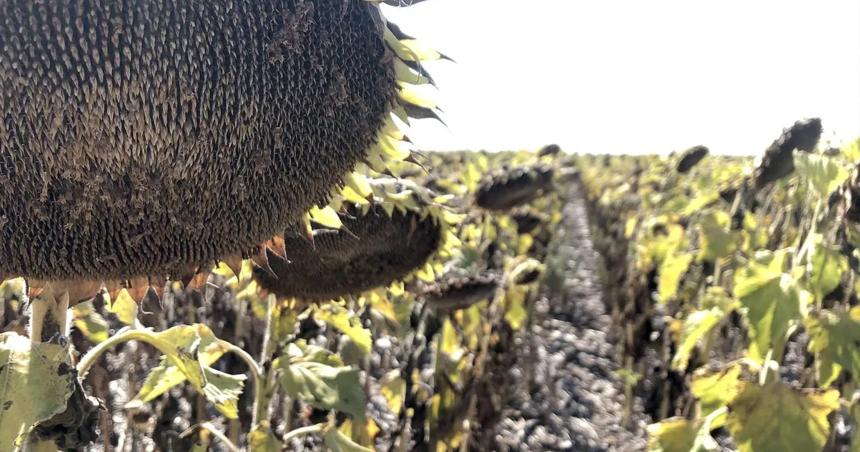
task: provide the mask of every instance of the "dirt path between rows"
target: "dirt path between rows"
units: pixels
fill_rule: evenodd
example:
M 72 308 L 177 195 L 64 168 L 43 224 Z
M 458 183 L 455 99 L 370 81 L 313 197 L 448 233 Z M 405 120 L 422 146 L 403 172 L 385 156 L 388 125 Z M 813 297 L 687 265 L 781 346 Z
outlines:
M 510 395 L 500 421 L 493 428 L 492 444 L 487 444 L 487 450 L 518 451 L 643 451 L 646 445 L 644 426 L 646 422 L 638 402 L 634 401 L 630 421 L 625 424 L 624 384 L 615 372 L 619 368 L 617 348 L 612 344 L 610 317 L 605 313 L 600 276 L 600 257 L 593 248 L 585 204 L 577 187 L 570 187 L 562 222 L 551 246 L 544 296 L 536 304 L 531 328 L 519 336 L 514 352 L 518 363 L 510 369 L 507 381 L 514 382 L 505 392 Z

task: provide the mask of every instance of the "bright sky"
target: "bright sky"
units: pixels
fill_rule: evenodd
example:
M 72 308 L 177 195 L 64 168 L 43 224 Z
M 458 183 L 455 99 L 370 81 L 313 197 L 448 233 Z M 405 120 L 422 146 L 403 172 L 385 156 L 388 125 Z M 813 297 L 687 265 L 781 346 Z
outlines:
M 618 153 L 670 152 L 703 143 L 719 154 L 758 154 L 795 120 L 812 116 L 822 117 L 826 137 L 836 144 L 860 136 L 860 1 L 856 0 L 591 0 L 430 0 L 407 8 L 386 8 L 386 16 L 405 31 L 452 57 L 457 63 L 439 62 L 429 65 L 440 89 L 439 97 L 448 129 L 432 121 L 419 121 L 409 135 L 420 148 L 430 150 L 465 149 L 532 149 L 554 141 L 569 152 Z

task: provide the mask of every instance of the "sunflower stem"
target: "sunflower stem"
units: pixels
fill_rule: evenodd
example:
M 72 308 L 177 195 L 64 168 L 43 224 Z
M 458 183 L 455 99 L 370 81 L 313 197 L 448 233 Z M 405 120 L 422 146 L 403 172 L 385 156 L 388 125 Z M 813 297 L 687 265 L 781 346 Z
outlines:
M 59 338 L 67 336 L 67 319 L 69 304 L 69 297 L 68 292 L 64 292 L 58 297 L 53 291 L 49 290 L 34 299 L 31 303 L 31 314 L 29 328 L 31 342 L 36 343 L 55 342 Z M 54 440 L 40 440 L 32 437 L 24 450 L 35 452 L 54 452 L 59 450 Z
M 267 308 L 266 323 L 260 360 L 263 366 L 257 366 L 260 371 L 261 380 L 255 386 L 255 394 L 253 410 L 252 426 L 257 426 L 263 421 L 268 419 L 268 414 L 271 396 L 271 391 L 269 390 L 271 375 L 271 370 L 264 372 L 265 363 L 269 362 L 271 352 L 272 332 L 275 314 L 275 307 L 277 300 L 274 294 L 270 294 L 267 299 Z M 252 362 L 254 360 L 248 356 Z
M 67 322 L 69 303 L 69 297 L 67 291 L 58 296 L 49 290 L 45 293 L 35 298 L 31 303 L 30 334 L 31 341 L 36 342 L 49 342 L 58 338 L 67 336 Z
M 176 346 L 160 338 L 153 331 L 146 329 L 133 329 L 126 327 L 113 336 L 95 346 L 87 353 L 82 358 L 77 367 L 78 374 L 81 379 L 84 379 L 89 370 L 106 351 L 123 342 L 134 340 L 144 342 L 154 347 L 162 353 L 169 360 L 180 369 L 184 369 L 187 365 L 175 357 Z
M 231 452 L 240 452 L 240 448 L 233 443 L 225 434 L 214 425 L 210 422 L 204 422 L 200 424 L 199 423 L 198 427 L 208 431 L 216 438 Z
M 330 423 L 326 422 L 304 427 L 298 428 L 290 431 L 284 435 L 283 439 L 283 443 L 287 444 L 290 441 L 300 436 L 316 433 L 323 432 Z

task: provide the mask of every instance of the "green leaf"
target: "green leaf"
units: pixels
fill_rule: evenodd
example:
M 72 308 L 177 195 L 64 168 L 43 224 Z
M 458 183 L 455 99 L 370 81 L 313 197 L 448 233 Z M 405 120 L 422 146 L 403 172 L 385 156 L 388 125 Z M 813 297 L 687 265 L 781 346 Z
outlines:
M 755 368 L 751 370 L 747 368 L 747 362 L 741 361 L 735 361 L 722 370 L 716 371 L 705 369 L 699 369 L 694 373 L 690 389 L 692 394 L 700 401 L 702 414 L 708 415 L 725 406 L 738 395 L 746 382 L 741 377 L 746 373 L 755 372 Z
M 853 163 L 857 163 L 860 159 L 860 138 L 851 142 L 846 145 L 841 149 L 841 153 L 845 159 L 849 162 Z
M 685 208 L 682 213 L 685 216 L 692 215 L 702 211 L 705 208 L 719 199 L 719 193 L 715 190 L 699 194 L 694 198 L 690 202 Z
M 345 334 L 366 354 L 370 353 L 372 345 L 372 339 L 371 332 L 362 326 L 360 320 L 355 314 L 343 307 L 332 303 L 319 307 L 312 313 L 316 319 L 322 321 Z
M 202 392 L 208 401 L 215 404 L 216 408 L 229 419 L 238 419 L 238 411 L 237 402 L 242 393 L 246 376 L 229 374 L 213 369 L 207 366 L 202 366 L 203 372 L 207 383 L 202 388 Z
M 711 435 L 711 431 L 719 427 L 718 423 L 718 419 L 724 419 L 727 409 L 719 409 L 706 417 L 698 430 L 691 451 L 694 452 L 714 452 L 722 450 L 720 446 Z
M 682 371 L 686 369 L 688 365 L 690 356 L 698 343 L 702 340 L 707 338 L 714 327 L 725 317 L 726 313 L 718 308 L 714 308 L 707 310 L 695 311 L 686 316 L 683 322 L 683 326 L 679 343 L 671 364 L 672 368 L 678 370 Z
M 128 403 L 130 407 L 153 400 L 173 387 L 187 380 L 211 402 L 215 405 L 220 412 L 230 419 L 235 419 L 237 415 L 236 403 L 241 392 L 245 376 L 224 374 L 209 367 L 228 350 L 207 325 L 179 325 L 159 333 L 150 333 L 155 340 L 173 347 L 173 353 L 163 356 L 161 364 L 151 370 L 137 395 Z
M 856 426 L 858 421 L 860 421 L 860 402 L 855 400 L 850 406 L 849 410 L 850 412 L 850 416 Z M 851 442 L 850 452 L 860 452 L 860 435 L 855 434 Z M 860 140 L 857 141 L 860 143 Z
M 655 236 L 647 242 L 647 246 L 645 251 L 651 258 L 655 262 L 659 264 L 669 256 L 679 250 L 686 249 L 688 242 L 686 235 L 686 231 L 683 226 L 673 223 L 665 224 L 666 233 Z
M 738 447 L 738 452 L 800 452 L 821 451 L 829 436 L 830 426 L 826 416 L 839 407 L 839 393 L 836 389 L 824 392 L 803 391 L 795 389 L 779 381 L 772 381 L 763 386 L 751 383 L 745 385 L 743 389 L 730 404 L 727 425 Z
M 48 343 L 33 343 L 26 337 L 11 332 L 0 334 L 0 415 L 0 442 L 4 447 L 16 450 L 25 443 L 31 430 L 39 423 L 63 412 L 74 387 L 74 377 L 68 348 Z
M 808 285 L 817 302 L 821 303 L 824 297 L 836 288 L 841 281 L 843 275 L 849 268 L 848 261 L 846 257 L 839 251 L 838 247 L 825 245 L 823 242 L 823 235 L 815 233 L 809 237 L 811 257 L 807 265 L 808 271 Z
M 95 312 L 91 301 L 76 304 L 72 309 L 75 326 L 87 340 L 97 344 L 109 338 L 109 327 L 107 322 L 99 313 Z
M 665 303 L 677 296 L 678 286 L 683 276 L 687 271 L 694 256 L 690 253 L 683 253 L 681 254 L 670 254 L 664 259 L 659 268 L 658 293 L 661 302 Z
M 373 452 L 372 450 L 359 445 L 351 439 L 335 428 L 330 428 L 325 434 L 323 438 L 326 445 L 333 452 Z
M 248 440 L 249 450 L 255 452 L 280 452 L 284 450 L 284 444 L 275 437 L 270 428 L 266 427 L 257 426 L 248 434 Z
M 519 330 L 524 326 L 528 316 L 526 308 L 526 298 L 529 290 L 520 286 L 511 286 L 505 293 L 505 312 L 504 316 L 505 320 L 513 330 Z
M 827 197 L 846 181 L 850 174 L 847 165 L 838 159 L 824 155 L 806 152 L 795 152 L 794 157 L 795 166 L 799 174 L 806 179 L 817 193 L 822 200 Z
M 707 288 L 700 300 L 700 308 L 707 309 L 717 308 L 726 313 L 728 313 L 738 308 L 739 304 L 737 300 L 729 296 L 725 289 L 719 286 L 712 286 Z
M 697 432 L 697 426 L 685 418 L 670 418 L 658 423 L 648 425 L 647 429 L 649 440 L 648 448 L 649 452 L 689 452 L 693 446 Z
M 337 410 L 361 419 L 365 417 L 365 396 L 359 378 L 359 370 L 346 367 L 335 367 L 315 362 L 292 362 L 288 359 L 279 358 L 274 362 L 279 372 L 279 381 L 283 389 L 292 397 L 298 398 L 313 406 L 320 408 Z
M 848 312 L 821 311 L 806 318 L 805 325 L 810 338 L 809 351 L 815 354 L 815 365 L 818 382 L 821 387 L 827 387 L 837 378 L 842 368 L 846 368 L 856 380 L 860 375 L 860 349 L 857 344 L 860 343 L 860 307 L 854 307 Z
M 700 249 L 698 259 L 706 261 L 714 261 L 718 259 L 729 255 L 734 252 L 739 241 L 737 233 L 731 232 L 729 228 L 731 223 L 730 217 L 726 212 L 715 210 L 710 210 L 702 218 L 697 226 L 699 233 Z
M 400 375 L 400 371 L 396 369 L 386 373 L 381 382 L 380 392 L 385 398 L 392 413 L 399 415 L 402 408 L 405 397 L 406 384 Z
M 720 412 L 716 412 L 702 420 L 695 420 L 691 421 L 681 417 L 673 417 L 658 423 L 652 424 L 647 427 L 649 437 L 648 452 L 714 452 L 720 450 L 720 446 L 709 433 L 714 429 L 713 422 L 715 418 L 723 414 L 725 409 Z
M 303 340 L 298 340 L 287 345 L 287 355 L 291 362 L 315 362 L 325 364 L 330 366 L 339 367 L 343 366 L 343 360 L 336 354 L 319 346 L 309 345 Z
M 803 315 L 805 308 L 797 283 L 794 277 L 782 271 L 785 260 L 785 252 L 779 251 L 775 253 L 765 252 L 757 254 L 756 258 L 737 270 L 734 280 L 734 294 L 746 310 L 749 323 L 748 333 L 750 340 L 749 354 L 751 358 L 760 360 L 766 355 L 769 349 L 773 349 L 775 357 L 781 355 L 789 331 Z

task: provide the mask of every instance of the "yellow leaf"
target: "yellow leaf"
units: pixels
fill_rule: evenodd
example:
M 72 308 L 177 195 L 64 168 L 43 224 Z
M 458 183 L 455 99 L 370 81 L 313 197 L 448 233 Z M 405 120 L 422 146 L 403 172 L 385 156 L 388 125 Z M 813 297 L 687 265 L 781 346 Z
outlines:
M 405 395 L 405 391 L 406 387 L 405 382 L 400 375 L 400 371 L 395 369 L 387 373 L 383 378 L 381 382 L 381 387 L 380 391 L 387 401 L 389 409 L 396 415 L 399 415 L 402 408 Z
M 26 441 L 32 428 L 41 422 L 65 410 L 68 399 L 74 388 L 74 374 L 71 366 L 69 350 L 65 347 L 48 343 L 34 343 L 25 337 L 11 332 L 0 334 L 0 382 L 0 408 L 0 442 L 6 450 L 18 449 Z
M 335 328 L 348 336 L 358 347 L 365 354 L 371 353 L 372 341 L 371 332 L 362 326 L 357 315 L 343 307 L 333 304 L 329 304 L 315 309 L 313 314 L 316 319 L 324 322 Z
M 727 425 L 738 447 L 739 452 L 799 452 L 820 451 L 824 446 L 830 433 L 830 425 L 827 417 L 831 412 L 839 407 L 839 391 L 833 390 L 823 392 L 798 390 L 780 381 L 774 381 L 762 386 L 751 383 L 746 384 L 744 388 L 730 404 Z

